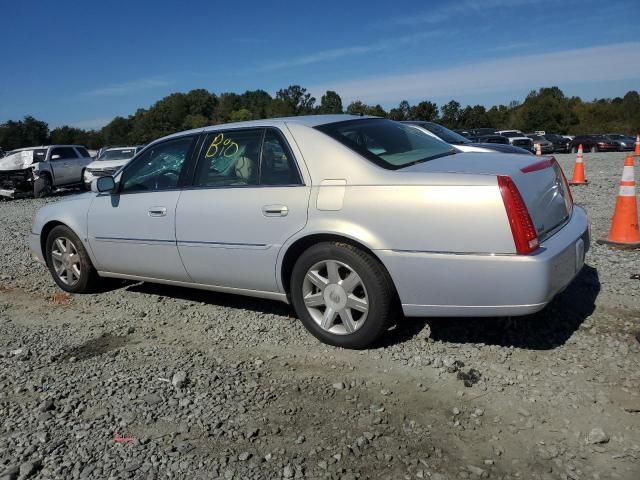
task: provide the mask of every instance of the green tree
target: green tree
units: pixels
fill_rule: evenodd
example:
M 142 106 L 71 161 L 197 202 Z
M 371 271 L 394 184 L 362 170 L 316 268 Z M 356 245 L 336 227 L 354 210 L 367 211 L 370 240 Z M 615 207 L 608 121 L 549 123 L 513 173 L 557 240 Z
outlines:
M 241 109 L 233 111 L 230 116 L 230 120 L 231 122 L 235 122 L 251 120 L 253 116 L 251 111 L 245 108 L 241 108 Z
M 437 121 L 438 117 L 438 108 L 436 104 L 432 102 L 428 101 L 422 101 L 416 105 L 411 107 L 409 111 L 409 120 L 436 121 Z
M 402 121 L 409 120 L 410 118 L 411 107 L 408 101 L 404 100 L 400 102 L 399 107 L 394 108 L 389 111 L 388 116 L 391 120 Z
M 461 110 L 461 105 L 456 101 L 452 100 L 446 104 L 441 107 L 441 113 L 440 122 L 445 126 L 452 129 L 460 127 L 459 126 L 462 111 Z
M 320 106 L 318 107 L 317 112 L 321 114 L 341 114 L 343 111 L 342 98 L 334 91 L 327 91 L 321 98 Z
M 276 94 L 276 99 L 282 101 L 288 105 L 292 111 L 294 115 L 304 115 L 312 113 L 316 99 L 304 88 L 298 85 L 292 85 L 284 89 L 279 90 Z

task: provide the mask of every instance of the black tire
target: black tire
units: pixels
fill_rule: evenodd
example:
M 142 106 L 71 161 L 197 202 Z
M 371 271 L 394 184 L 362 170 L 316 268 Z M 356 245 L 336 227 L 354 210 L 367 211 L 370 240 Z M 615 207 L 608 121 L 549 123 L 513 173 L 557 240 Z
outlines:
M 97 273 L 81 241 L 75 233 L 65 225 L 60 225 L 53 228 L 47 237 L 45 254 L 48 268 L 54 280 L 59 287 L 65 291 L 71 293 L 89 293 L 95 290 L 99 280 Z M 79 277 L 74 283 L 66 282 L 56 270 L 53 259 L 54 251 L 54 244 L 57 239 L 66 239 L 70 241 L 78 256 L 79 266 Z
M 593 153 L 598 153 L 598 147 L 594 145 L 594 146 L 591 147 L 590 152 Z
M 577 153 L 577 147 L 573 146 L 571 147 L 570 148 L 570 153 L 574 154 Z
M 323 242 L 309 248 L 298 259 L 292 271 L 290 296 L 296 313 L 308 331 L 321 341 L 327 344 L 350 349 L 360 349 L 368 347 L 378 339 L 388 329 L 396 314 L 395 307 L 395 289 L 389 274 L 381 263 L 369 254 L 351 245 L 334 242 Z M 359 276 L 366 291 L 368 310 L 366 317 L 361 326 L 352 333 L 336 334 L 322 328 L 312 316 L 306 306 L 303 297 L 303 284 L 308 271 L 315 265 L 324 261 L 336 261 L 346 265 Z
M 34 198 L 41 198 L 52 193 L 52 179 L 48 173 L 41 173 L 34 183 Z

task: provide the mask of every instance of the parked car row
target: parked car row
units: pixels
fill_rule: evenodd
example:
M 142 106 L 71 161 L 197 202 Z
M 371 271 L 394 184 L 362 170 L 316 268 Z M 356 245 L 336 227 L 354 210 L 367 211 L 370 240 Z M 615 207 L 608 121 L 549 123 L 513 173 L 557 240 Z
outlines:
M 635 138 L 621 134 L 593 134 L 576 136 L 555 134 L 542 131 L 526 134 L 518 130 L 495 130 L 491 128 L 478 128 L 466 130 L 460 129 L 454 131 L 473 142 L 487 143 L 491 142 L 500 143 L 507 143 L 535 152 L 539 144 L 542 154 L 577 152 L 578 146 L 582 145 L 585 151 L 595 152 L 604 151 L 633 151 L 635 147 Z

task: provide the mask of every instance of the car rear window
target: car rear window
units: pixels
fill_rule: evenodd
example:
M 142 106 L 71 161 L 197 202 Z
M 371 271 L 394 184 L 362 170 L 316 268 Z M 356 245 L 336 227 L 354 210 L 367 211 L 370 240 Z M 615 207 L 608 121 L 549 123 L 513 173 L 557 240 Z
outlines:
M 451 155 L 457 152 L 452 146 L 433 137 L 413 127 L 385 119 L 362 119 L 360 120 L 352 120 L 322 125 L 315 128 L 341 143 L 379 166 L 387 169 L 394 170 L 447 155 Z

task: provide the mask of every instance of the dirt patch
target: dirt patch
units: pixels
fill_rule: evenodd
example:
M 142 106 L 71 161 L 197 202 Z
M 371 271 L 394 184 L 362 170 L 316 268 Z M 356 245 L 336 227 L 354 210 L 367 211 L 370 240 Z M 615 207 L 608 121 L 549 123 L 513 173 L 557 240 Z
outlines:
M 72 302 L 72 297 L 68 293 L 58 292 L 60 293 L 55 293 L 46 298 L 47 300 L 55 305 L 62 306 L 69 306 Z
M 125 336 L 119 336 L 108 334 L 90 340 L 81 345 L 66 352 L 59 358 L 62 360 L 67 360 L 74 358 L 79 361 L 89 359 L 120 348 L 128 343 L 128 338 Z

